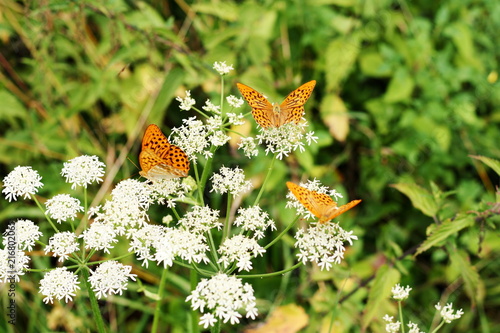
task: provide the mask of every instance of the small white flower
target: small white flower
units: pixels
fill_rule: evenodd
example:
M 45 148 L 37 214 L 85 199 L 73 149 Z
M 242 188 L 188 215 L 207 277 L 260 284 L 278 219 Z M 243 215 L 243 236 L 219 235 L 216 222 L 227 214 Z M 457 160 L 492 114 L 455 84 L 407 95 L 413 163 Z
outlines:
M 111 224 L 107 224 L 96 222 L 91 224 L 89 228 L 82 233 L 79 237 L 84 239 L 86 249 L 93 249 L 97 251 L 103 250 L 106 253 L 110 253 L 109 249 L 114 247 L 113 243 L 119 242 L 116 238 L 117 234 L 115 230 Z
M 116 261 L 109 260 L 103 263 L 98 266 L 95 271 L 91 271 L 91 276 L 88 278 L 94 292 L 96 292 L 96 296 L 100 299 L 112 294 L 122 294 L 123 290 L 127 290 L 128 280 L 129 278 L 135 281 L 136 274 L 131 274 L 132 266 L 124 265 Z
M 304 122 L 299 124 L 287 123 L 279 127 L 260 128 L 260 133 L 255 137 L 259 140 L 259 144 L 264 144 L 266 147 L 266 154 L 270 153 L 277 154 L 277 159 L 282 159 L 287 156 L 292 152 L 298 150 L 301 152 L 305 150 L 303 141 L 305 129 L 308 125 Z M 308 145 L 310 145 L 314 137 L 310 134 L 306 136 Z
M 404 287 L 403 287 L 398 283 L 391 289 L 392 295 L 393 293 L 393 298 L 399 301 L 400 301 L 407 299 L 409 296 L 409 292 L 413 289 L 408 286 Z
M 28 263 L 30 259 L 23 251 L 16 249 L 16 244 L 7 245 L 5 249 L 0 249 L 0 282 L 6 283 L 10 283 L 19 282 L 20 280 L 19 276 L 24 275 L 26 270 L 29 268 Z
M 227 239 L 226 239 L 220 247 L 218 251 L 221 256 L 218 262 L 223 264 L 226 268 L 235 261 L 239 271 L 245 270 L 249 272 L 252 268 L 251 258 L 261 256 L 267 251 L 258 244 L 256 240 L 242 235 L 236 235 Z
M 13 245 L 8 243 L 16 243 L 19 250 L 23 250 L 32 251 L 36 241 L 37 241 L 42 234 L 43 233 L 39 231 L 39 227 L 29 220 L 19 220 L 14 223 L 10 224 L 4 233 L 3 244 L 5 249 L 10 245 Z
M 192 117 L 187 119 L 183 119 L 183 126 L 172 128 L 171 142 L 179 147 L 188 155 L 190 160 L 196 164 L 197 158 L 196 154 L 201 154 L 208 158 L 213 154 L 209 151 L 210 145 L 208 138 L 209 132 L 206 126 L 201 121 L 196 119 L 196 117 Z
M 43 278 L 40 282 L 40 288 L 39 292 L 46 297 L 43 299 L 44 303 L 53 303 L 53 298 L 60 300 L 64 298 L 65 302 L 72 301 L 72 297 L 77 295 L 75 293 L 77 289 L 80 289 L 79 285 L 78 277 L 75 273 L 68 271 L 66 267 L 59 267 L 45 274 Z
M 258 156 L 258 152 L 257 145 L 253 137 L 248 137 L 246 138 L 241 138 L 241 140 L 238 146 L 238 149 L 241 149 L 248 158 L 250 158 L 254 156 Z
M 234 125 L 242 125 L 245 123 L 244 116 L 243 114 L 239 114 L 227 112 L 226 115 L 228 119 L 229 124 Z
M 295 245 L 299 250 L 298 258 L 305 264 L 308 261 L 317 263 L 321 270 L 329 270 L 332 266 L 332 264 L 339 264 L 343 260 L 345 249 L 344 242 L 351 242 L 351 239 L 357 239 L 357 236 L 352 236 L 352 232 L 347 232 L 336 223 L 328 223 L 324 224 L 318 224 L 308 228 L 306 232 L 302 229 L 299 229 L 295 235 L 296 241 Z
M 425 333 L 424 331 L 420 331 L 420 330 L 417 325 L 416 323 L 413 323 L 410 321 L 407 326 L 410 328 L 409 332 L 407 333 Z
M 166 204 L 168 208 L 175 208 L 176 204 L 176 201 L 179 201 L 185 198 L 187 194 L 195 188 L 196 183 L 192 182 L 192 178 L 188 177 L 181 180 L 181 178 L 173 179 L 159 179 L 152 182 L 146 182 L 147 186 L 151 191 L 150 198 L 151 196 L 151 201 L 157 202 L 160 204 Z
M 49 240 L 49 244 L 46 246 L 45 253 L 52 252 L 54 257 L 58 256 L 59 257 L 58 261 L 62 262 L 68 258 L 70 254 L 74 253 L 79 249 L 77 240 L 77 236 L 71 232 L 68 231 L 64 232 L 60 232 L 53 235 Z
M 453 309 L 452 308 L 452 303 L 448 303 L 447 305 L 443 307 L 438 302 L 435 306 L 435 308 L 439 311 L 441 316 L 446 323 L 451 323 L 451 321 L 455 320 L 460 318 L 464 313 L 462 309 L 459 310 L 454 313 Z
M 213 68 L 221 75 L 225 75 L 229 73 L 230 71 L 234 70 L 233 65 L 226 65 L 226 62 L 224 61 L 222 62 L 215 62 Z
M 247 208 L 240 208 L 238 211 L 238 215 L 234 221 L 234 225 L 240 227 L 245 231 L 250 231 L 254 232 L 254 237 L 259 240 L 265 236 L 264 232 L 267 228 L 271 227 L 271 230 L 276 230 L 275 224 L 273 220 L 269 218 L 269 214 L 265 212 L 258 206 L 254 206 Z
M 78 212 L 83 212 L 84 208 L 80 205 L 80 201 L 77 199 L 72 197 L 68 194 L 59 194 L 48 200 L 45 204 L 47 208 L 47 212 L 50 217 L 54 219 L 59 223 L 60 223 L 69 219 L 74 220 Z
M 399 332 L 401 325 L 399 321 L 395 322 L 393 322 L 393 317 L 386 314 L 383 318 L 387 323 L 385 328 L 387 333 L 395 333 Z
M 211 209 L 207 206 L 204 207 L 200 206 L 194 206 L 191 211 L 186 213 L 177 223 L 183 228 L 189 230 L 194 233 L 204 233 L 209 231 L 214 228 L 221 230 L 223 225 L 219 219 L 220 211 Z
M 229 105 L 235 108 L 240 108 L 244 103 L 243 97 L 242 99 L 240 96 L 240 98 L 233 95 L 230 95 L 226 97 L 226 99 Z
M 212 103 L 209 99 L 207 99 L 204 106 L 203 105 L 202 109 L 208 112 L 212 112 L 219 115 L 221 114 L 221 107 L 217 105 L 217 106 Z
M 258 313 L 255 307 L 255 298 L 252 286 L 247 283 L 243 284 L 241 279 L 223 274 L 218 274 L 208 279 L 202 279 L 198 284 L 196 288 L 185 300 L 191 302 L 191 306 L 193 310 L 199 309 L 201 313 L 211 313 L 213 316 L 203 316 L 198 325 L 204 325 L 205 328 L 214 326 L 216 322 L 221 320 L 225 323 L 238 324 L 242 315 L 237 311 L 246 311 L 247 318 L 255 318 Z
M 214 174 L 211 178 L 212 182 L 212 189 L 210 192 L 214 191 L 218 193 L 223 194 L 229 192 L 234 196 L 238 196 L 243 193 L 249 191 L 253 184 L 249 181 L 246 181 L 243 170 L 237 167 L 233 169 L 224 166 L 220 168 L 219 173 Z
M 3 188 L 2 193 L 5 193 L 7 200 L 12 201 L 16 201 L 18 196 L 23 196 L 25 200 L 30 197 L 30 195 L 37 193 L 39 188 L 44 185 L 40 181 L 42 178 L 37 171 L 32 169 L 31 166 L 16 166 L 3 180 Z
M 78 186 L 82 186 L 86 188 L 90 184 L 94 182 L 98 183 L 103 181 L 102 178 L 104 175 L 104 170 L 105 164 L 99 161 L 98 157 L 94 156 L 82 155 L 65 162 L 62 170 L 61 175 L 65 177 L 67 182 L 72 184 L 71 188 L 74 189 Z
M 196 101 L 192 98 L 191 99 L 191 94 L 189 90 L 185 92 L 186 96 L 185 98 L 181 98 L 180 96 L 175 97 L 177 98 L 175 99 L 181 103 L 179 107 L 182 110 L 188 111 L 189 110 L 195 105 Z

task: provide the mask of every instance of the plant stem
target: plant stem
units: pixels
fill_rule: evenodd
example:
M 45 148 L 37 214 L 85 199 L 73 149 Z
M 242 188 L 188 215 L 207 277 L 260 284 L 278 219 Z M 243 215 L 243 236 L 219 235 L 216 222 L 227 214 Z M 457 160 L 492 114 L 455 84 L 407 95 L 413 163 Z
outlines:
M 151 332 L 158 332 L 158 328 L 159 320 L 161 313 L 161 308 L 162 302 L 164 298 L 164 294 L 167 277 L 167 268 L 163 269 L 161 278 L 160 283 L 158 289 L 158 301 L 157 299 L 154 315 L 152 327 Z

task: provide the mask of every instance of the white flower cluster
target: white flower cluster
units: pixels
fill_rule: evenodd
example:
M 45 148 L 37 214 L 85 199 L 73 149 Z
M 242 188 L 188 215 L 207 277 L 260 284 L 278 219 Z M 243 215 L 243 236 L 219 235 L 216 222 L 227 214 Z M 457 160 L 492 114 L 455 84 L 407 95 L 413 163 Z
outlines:
M 181 200 L 185 198 L 187 193 L 193 190 L 194 186 L 196 185 L 189 176 L 186 181 L 182 181 L 180 178 L 174 179 L 159 179 L 152 182 L 148 182 L 147 185 L 151 190 L 151 200 L 160 204 L 165 204 L 169 208 L 173 208 L 176 206 L 176 202 Z
M 103 251 L 110 254 L 109 249 L 113 248 L 113 244 L 118 242 L 117 235 L 116 231 L 111 224 L 107 224 L 99 222 L 93 222 L 89 228 L 83 231 L 79 238 L 83 238 L 85 245 L 85 249 L 92 249 L 96 251 Z
M 6 283 L 19 282 L 20 280 L 19 276 L 24 275 L 26 270 L 28 267 L 28 263 L 30 259 L 25 253 L 24 251 L 20 250 L 6 248 L 4 249 L 0 249 L 0 282 Z
M 314 136 L 314 132 L 308 132 L 304 134 L 307 123 L 303 122 L 298 124 L 291 123 L 287 123 L 279 127 L 272 127 L 265 129 L 260 127 L 260 132 L 256 137 L 260 144 L 264 144 L 266 147 L 266 154 L 271 153 L 277 153 L 277 158 L 282 159 L 287 156 L 292 152 L 298 149 L 300 152 L 305 151 L 303 139 L 307 142 L 307 145 L 311 145 L 312 142 L 316 142 L 318 138 Z
M 230 71 L 234 70 L 233 65 L 227 65 L 225 61 L 221 62 L 215 62 L 213 66 L 213 67 L 221 76 L 224 75 L 228 74 Z
M 218 251 L 221 256 L 218 262 L 223 264 L 226 268 L 235 261 L 239 271 L 251 271 L 252 267 L 251 259 L 259 255 L 262 256 L 266 251 L 263 247 L 259 245 L 255 239 L 247 237 L 243 235 L 236 235 L 227 239 L 226 239 L 220 247 Z
M 438 302 L 435 306 L 435 308 L 439 311 L 441 316 L 446 323 L 451 323 L 451 321 L 458 319 L 464 314 L 463 310 L 461 309 L 455 312 L 454 312 L 452 307 L 452 303 L 449 303 L 443 307 Z
M 262 239 L 265 235 L 264 233 L 267 228 L 271 228 L 271 230 L 276 230 L 275 224 L 273 220 L 269 218 L 269 214 L 265 212 L 258 206 L 255 206 L 247 208 L 240 208 L 238 211 L 238 215 L 234 222 L 234 226 L 241 227 L 243 231 L 250 231 L 254 233 L 254 238 L 258 239 Z
M 39 231 L 39 227 L 29 220 L 17 220 L 14 225 L 12 229 L 8 228 L 3 235 L 7 236 L 11 234 L 15 234 L 15 242 L 19 250 L 23 250 L 32 251 L 36 241 L 42 236 L 42 232 Z M 6 236 L 2 242 L 5 249 L 8 245 L 8 239 Z
M 195 310 L 199 309 L 204 314 L 200 319 L 199 324 L 204 326 L 204 328 L 212 327 L 220 320 L 225 323 L 238 324 L 242 316 L 239 311 L 247 312 L 245 317 L 255 319 L 258 315 L 252 286 L 247 283 L 243 284 L 241 279 L 223 274 L 218 274 L 208 279 L 202 279 L 198 284 L 196 288 L 186 299 L 186 301 L 191 301 L 191 307 Z
M 49 244 L 46 246 L 45 253 L 52 252 L 54 257 L 59 257 L 58 261 L 62 262 L 66 260 L 69 256 L 71 254 L 79 250 L 79 245 L 77 241 L 77 236 L 72 232 L 67 231 L 65 232 L 60 232 L 53 235 L 49 240 Z
M 328 270 L 332 267 L 332 263 L 339 264 L 344 256 L 345 249 L 344 242 L 348 242 L 352 246 L 352 240 L 357 240 L 357 236 L 352 235 L 353 231 L 348 232 L 343 229 L 336 223 L 327 223 L 323 224 L 317 224 L 305 230 L 299 229 L 295 235 L 296 241 L 295 245 L 299 250 L 298 258 L 305 264 L 308 261 L 317 263 L 321 270 Z
M 222 230 L 223 225 L 219 218 L 220 211 L 212 209 L 207 206 L 194 206 L 191 211 L 186 213 L 178 222 L 181 227 L 194 233 L 203 233 L 208 232 L 212 229 Z
M 80 201 L 77 199 L 72 197 L 68 194 L 59 194 L 50 199 L 46 201 L 47 212 L 50 217 L 54 219 L 59 223 L 60 223 L 69 219 L 74 220 L 76 217 L 78 212 L 83 212 L 84 208 L 80 205 Z
M 147 210 L 152 202 L 152 190 L 146 183 L 131 179 L 127 179 L 117 184 L 111 193 L 111 200 L 107 200 L 102 207 L 100 206 L 89 208 L 89 217 L 95 216 L 94 221 L 99 223 L 110 224 L 115 228 L 117 235 L 129 234 L 146 224 L 148 220 Z
M 94 156 L 82 155 L 65 162 L 62 170 L 60 174 L 66 178 L 66 182 L 72 184 L 71 188 L 74 189 L 78 186 L 82 186 L 86 188 L 90 184 L 94 182 L 102 182 L 102 178 L 104 175 L 104 170 L 105 164 L 99 161 L 98 157 Z
M 9 202 L 16 201 L 18 196 L 26 199 L 38 192 L 38 189 L 44 185 L 40 181 L 42 178 L 35 169 L 34 171 L 30 166 L 16 166 L 3 180 L 3 188 L 2 193 L 5 193 L 6 198 Z
M 393 298 L 399 301 L 401 301 L 407 299 L 409 296 L 409 292 L 413 289 L 408 286 L 404 287 L 400 286 L 400 284 L 396 284 L 391 290 L 392 294 L 393 294 Z
M 196 101 L 192 98 L 191 97 L 191 93 L 189 90 L 185 92 L 186 96 L 187 97 L 182 98 L 178 96 L 177 95 L 176 100 L 180 102 L 180 106 L 179 107 L 181 110 L 188 111 L 195 105 Z
M 66 302 L 72 301 L 72 297 L 76 296 L 75 291 L 81 288 L 77 285 L 79 284 L 78 277 L 75 273 L 68 271 L 66 267 L 59 267 L 45 274 L 43 278 L 40 282 L 40 293 L 45 296 L 46 296 L 43 301 L 47 304 L 48 302 L 53 303 L 53 298 L 55 297 L 59 300 L 64 298 Z
M 199 233 L 193 233 L 187 230 L 181 229 L 170 228 L 158 225 L 150 225 L 148 224 L 134 233 L 131 238 L 129 251 L 135 252 L 139 260 L 143 261 L 143 265 L 148 266 L 148 261 L 154 261 L 160 264 L 163 262 L 164 267 L 173 266 L 173 260 L 177 257 L 190 263 L 194 262 L 198 263 L 202 262 L 207 263 L 209 259 L 206 254 L 209 249 L 203 234 Z
M 116 261 L 111 260 L 103 263 L 98 266 L 95 271 L 91 271 L 91 276 L 88 278 L 94 292 L 96 292 L 96 296 L 100 299 L 112 294 L 120 294 L 121 296 L 123 290 L 126 290 L 129 278 L 135 281 L 136 274 L 130 274 L 132 266 L 124 265 Z
M 251 182 L 245 180 L 245 176 L 243 170 L 237 167 L 233 169 L 226 167 L 222 166 L 219 171 L 219 173 L 215 173 L 211 178 L 212 182 L 212 187 L 211 192 L 214 191 L 218 193 L 223 194 L 228 192 L 234 196 L 238 196 L 243 193 L 248 191 L 252 186 Z

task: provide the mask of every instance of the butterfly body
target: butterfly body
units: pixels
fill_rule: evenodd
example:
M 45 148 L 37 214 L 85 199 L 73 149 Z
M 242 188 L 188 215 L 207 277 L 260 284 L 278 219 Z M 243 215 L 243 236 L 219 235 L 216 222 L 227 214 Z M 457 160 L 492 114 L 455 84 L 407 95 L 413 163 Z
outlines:
M 275 127 L 279 127 L 287 123 L 293 123 L 298 124 L 304 113 L 304 105 L 311 95 L 317 81 L 313 80 L 306 83 L 290 93 L 281 104 L 275 103 L 271 103 L 260 93 L 254 89 L 241 83 L 237 83 L 238 88 L 245 99 L 252 108 L 252 115 L 258 124 L 264 128 Z
M 171 179 L 187 176 L 190 168 L 188 157 L 182 149 L 170 143 L 157 125 L 152 124 L 147 127 L 142 140 L 141 152 L 139 156 L 139 163 L 141 167 L 140 175 L 148 179 Z
M 361 202 L 361 200 L 354 200 L 342 206 L 338 207 L 336 202 L 329 196 L 325 194 L 316 192 L 290 182 L 286 182 L 287 186 L 297 199 L 302 204 L 314 215 L 319 219 L 319 223 L 325 223 L 329 221 L 352 208 Z

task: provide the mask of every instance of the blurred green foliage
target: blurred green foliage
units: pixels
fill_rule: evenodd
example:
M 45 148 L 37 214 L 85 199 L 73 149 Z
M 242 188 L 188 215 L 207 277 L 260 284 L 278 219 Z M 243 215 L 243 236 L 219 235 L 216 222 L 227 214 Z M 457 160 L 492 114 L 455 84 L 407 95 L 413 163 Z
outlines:
M 135 161 L 144 124 L 156 123 L 167 129 L 181 124 L 182 119 L 193 114 L 180 112 L 174 98 L 189 89 L 200 105 L 208 98 L 218 102 L 218 77 L 211 68 L 214 61 L 225 61 L 236 68 L 227 78 L 226 92 L 237 94 L 234 82 L 244 82 L 277 101 L 302 83 L 312 79 L 319 81 L 306 107 L 306 116 L 320 140 L 311 149 L 280 162 L 264 199 L 280 225 L 290 218 L 284 208 L 285 180 L 317 177 L 325 184 L 335 186 L 350 198 L 364 201 L 344 223 L 354 229 L 360 240 L 347 252 L 345 264 L 328 273 L 305 267 L 284 279 L 253 282 L 264 315 L 280 304 L 295 303 L 305 308 L 310 317 L 307 332 L 326 330 L 333 319 L 338 332 L 383 331 L 382 315 L 395 312 L 394 303 L 388 299 L 392 285 L 399 281 L 414 288 L 406 305 L 407 314 L 425 330 L 434 319 L 433 304 L 451 302 L 467 314 L 441 331 L 468 332 L 494 332 L 500 330 L 498 310 L 500 306 L 499 271 L 498 209 L 487 204 L 497 201 L 498 172 L 469 155 L 482 155 L 494 160 L 500 158 L 500 86 L 498 82 L 498 62 L 500 58 L 500 1 L 404 1 L 368 0 L 159 1 L 96 0 L 23 2 L 7 0 L 0 2 L 0 167 L 2 178 L 17 165 L 31 165 L 44 177 L 41 198 L 70 190 L 59 178 L 62 162 L 81 154 L 97 154 L 107 165 L 107 181 L 95 196 L 98 203 L 117 181 L 137 172 L 126 156 Z M 45 306 L 37 292 L 39 275 L 28 273 L 18 300 L 24 332 L 34 332 L 39 327 L 62 330 L 84 331 L 93 324 L 86 309 L 76 306 L 73 312 L 64 305 Z M 104 303 L 114 331 L 131 332 L 147 329 L 152 309 L 138 284 L 129 294 Z M 171 277 L 163 325 L 176 332 L 185 331 L 188 307 L 184 301 L 190 287 L 181 271 Z M 20 218 L 43 219 L 40 213 L 25 202 L 8 203 L 0 200 L 2 222 Z M 278 270 L 294 262 L 293 247 L 273 248 L 267 261 L 255 266 L 263 270 Z M 155 269 L 147 272 L 137 265 L 142 281 L 155 286 Z M 262 173 L 264 163 L 242 165 L 250 176 Z M 49 258 L 33 256 L 34 267 L 50 267 Z M 239 163 L 232 151 L 226 151 L 226 165 Z

